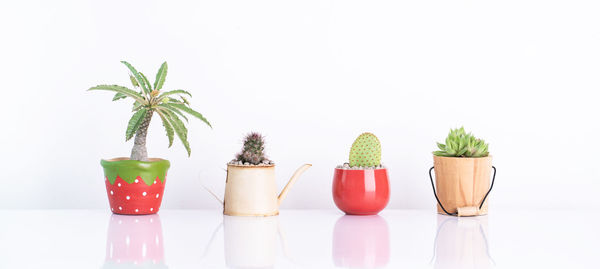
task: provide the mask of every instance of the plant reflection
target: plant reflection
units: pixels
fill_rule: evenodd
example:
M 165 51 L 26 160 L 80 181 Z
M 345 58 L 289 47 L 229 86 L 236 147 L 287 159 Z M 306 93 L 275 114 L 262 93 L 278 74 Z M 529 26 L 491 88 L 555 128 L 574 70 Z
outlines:
M 110 216 L 109 227 L 107 234 L 106 253 L 105 262 L 103 268 L 150 268 L 163 269 L 168 268 L 164 262 L 164 253 L 162 229 L 160 216 L 156 214 L 152 215 L 142 215 L 138 216 L 118 215 L 114 214 Z
M 369 216 L 356 216 L 346 215 L 339 218 L 335 225 L 333 239 L 333 258 L 335 266 L 351 268 L 378 268 L 386 266 L 389 261 L 390 252 L 389 231 L 387 221 L 382 217 L 377 215 Z
M 467 269 L 471 268 L 475 269 L 490 268 L 493 263 L 492 257 L 490 257 L 487 238 L 487 216 L 457 218 L 452 216 L 438 215 L 437 219 L 438 225 L 437 232 L 434 244 L 434 252 L 432 260 L 435 260 L 434 264 L 434 268 L 462 268 Z

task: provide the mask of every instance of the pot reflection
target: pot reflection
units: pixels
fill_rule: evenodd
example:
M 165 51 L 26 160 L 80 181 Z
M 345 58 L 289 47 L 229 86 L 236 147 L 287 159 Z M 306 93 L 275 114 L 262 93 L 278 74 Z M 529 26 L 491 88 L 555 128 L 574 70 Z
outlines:
M 339 218 L 335 225 L 333 239 L 333 256 L 334 264 L 339 267 L 360 268 L 377 268 L 386 266 L 389 260 L 390 251 L 389 232 L 387 221 L 382 217 L 377 215 L 369 216 L 356 216 L 346 215 Z
M 489 254 L 487 238 L 487 216 L 457 218 L 452 216 L 438 215 L 437 218 L 438 226 L 436 238 L 434 244 L 434 260 L 435 258 L 434 268 L 471 268 L 475 269 L 486 268 L 490 268 L 493 261 Z
M 269 268 L 274 266 L 276 258 L 279 228 L 279 221 L 278 216 L 264 217 L 251 217 L 225 216 L 223 221 L 224 233 L 224 241 L 226 265 L 230 268 Z
M 106 247 L 106 256 L 103 268 L 168 268 L 164 263 L 164 253 L 161 220 L 159 215 L 149 215 L 137 216 L 119 215 L 113 214 L 110 218 Z

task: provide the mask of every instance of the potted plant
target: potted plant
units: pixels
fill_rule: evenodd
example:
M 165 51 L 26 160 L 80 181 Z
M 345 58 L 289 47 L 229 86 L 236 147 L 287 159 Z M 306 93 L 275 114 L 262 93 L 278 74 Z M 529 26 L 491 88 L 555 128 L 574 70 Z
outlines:
M 265 156 L 264 152 L 265 146 L 264 138 L 260 133 L 252 132 L 245 137 L 242 150 L 233 160 L 228 163 L 224 200 L 222 201 L 211 191 L 207 189 L 210 193 L 222 203 L 224 208 L 224 214 L 234 216 L 271 216 L 279 214 L 278 208 L 297 179 L 304 171 L 311 167 L 311 164 L 305 164 L 298 169 L 296 171 L 283 189 L 279 195 L 277 195 L 275 176 L 275 164 Z
M 445 140 L 445 144 L 437 143 L 439 150 L 433 152 L 434 166 L 430 168 L 429 173 L 431 183 L 438 205 L 437 209 L 438 213 L 451 215 L 466 216 L 485 215 L 488 211 L 488 204 L 486 199 L 493 186 L 496 173 L 496 169 L 492 164 L 492 158 L 489 154 L 488 149 L 488 144 L 483 140 L 477 138 L 470 133 L 466 133 L 463 127 L 459 129 L 452 129 Z M 436 182 L 434 187 L 433 179 L 430 172 L 435 169 Z M 490 177 L 492 169 L 494 170 L 491 186 L 490 183 Z
M 333 199 L 338 208 L 347 214 L 354 215 L 372 215 L 376 214 L 385 208 L 389 200 L 389 185 L 387 169 L 381 163 L 381 145 L 377 137 L 371 133 L 363 133 L 353 143 L 350 151 L 349 162 L 339 166 L 334 170 L 333 189 Z
M 176 134 L 190 157 L 191 151 L 187 136 L 187 129 L 182 117 L 187 123 L 188 119 L 184 113 L 188 114 L 199 119 L 211 127 L 209 122 L 198 112 L 192 109 L 188 100 L 185 96 L 191 97 L 190 93 L 184 90 L 161 91 L 167 74 L 168 67 L 165 61 L 158 70 L 154 84 L 151 84 L 144 74 L 137 71 L 129 62 L 121 61 L 131 73 L 129 78 L 136 91 L 123 86 L 113 85 L 98 85 L 89 89 L 115 92 L 113 101 L 129 98 L 133 99 L 132 115 L 127 125 L 125 140 L 129 140 L 135 136 L 133 148 L 129 158 L 125 157 L 101 160 L 101 164 L 104 170 L 106 188 L 112 213 L 132 215 L 153 214 L 159 210 L 163 194 L 167 171 L 171 164 L 168 160 L 157 158 L 149 158 L 147 153 L 146 140 L 149 125 L 154 113 L 158 114 L 164 127 L 171 147 Z

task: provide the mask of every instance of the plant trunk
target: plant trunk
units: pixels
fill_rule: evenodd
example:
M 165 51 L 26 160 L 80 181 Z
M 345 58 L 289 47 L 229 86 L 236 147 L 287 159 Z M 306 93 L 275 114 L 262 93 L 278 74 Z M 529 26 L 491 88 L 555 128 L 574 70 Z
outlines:
M 145 116 L 142 123 L 136 133 L 133 147 L 130 158 L 132 160 L 144 161 L 148 161 L 148 157 L 146 145 L 146 139 L 148 128 L 154 111 L 149 111 Z

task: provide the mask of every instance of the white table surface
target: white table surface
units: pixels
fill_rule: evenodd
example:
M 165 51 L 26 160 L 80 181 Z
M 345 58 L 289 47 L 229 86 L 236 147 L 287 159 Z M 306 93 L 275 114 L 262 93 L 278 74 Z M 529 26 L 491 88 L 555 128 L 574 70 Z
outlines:
M 458 218 L 439 215 L 430 210 L 384 210 L 379 216 L 363 217 L 345 216 L 335 210 L 282 210 L 278 217 L 263 218 L 243 217 L 223 217 L 218 210 L 162 210 L 158 215 L 138 216 L 113 215 L 106 210 L 0 210 L 0 268 L 224 268 L 229 267 L 264 268 L 329 268 L 336 267 L 369 268 L 383 267 L 394 268 L 598 268 L 600 232 L 600 219 L 591 211 L 523 211 L 495 210 L 490 207 L 490 216 Z

